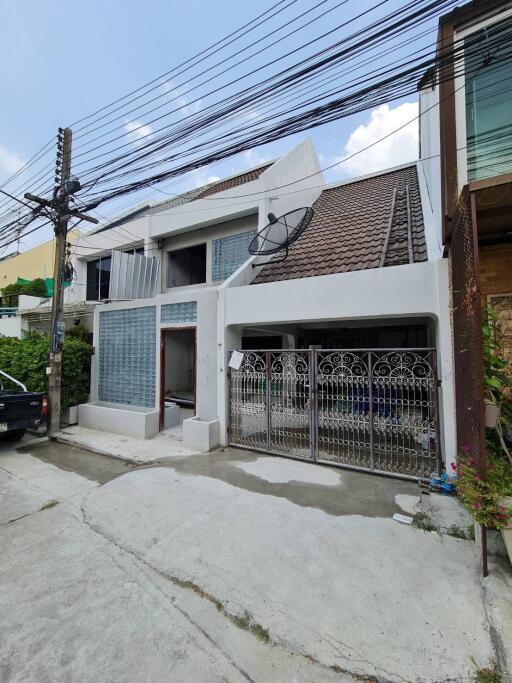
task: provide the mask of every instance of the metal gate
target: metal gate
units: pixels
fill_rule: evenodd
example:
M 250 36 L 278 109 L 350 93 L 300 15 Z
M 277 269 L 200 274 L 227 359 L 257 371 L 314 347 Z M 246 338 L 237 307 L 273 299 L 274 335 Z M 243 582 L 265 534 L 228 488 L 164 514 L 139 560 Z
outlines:
M 428 477 L 440 462 L 436 359 L 434 349 L 396 349 L 372 350 L 352 349 L 348 350 L 324 350 L 244 351 L 240 369 L 230 369 L 229 378 L 230 413 L 229 440 L 231 445 L 330 464 L 398 474 L 410 477 Z

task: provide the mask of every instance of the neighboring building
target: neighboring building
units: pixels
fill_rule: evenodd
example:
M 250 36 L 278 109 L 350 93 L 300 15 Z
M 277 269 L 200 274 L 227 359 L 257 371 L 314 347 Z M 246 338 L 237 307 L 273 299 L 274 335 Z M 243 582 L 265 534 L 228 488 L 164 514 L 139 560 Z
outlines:
M 94 317 L 94 307 L 100 300 L 109 298 L 109 275 L 111 256 L 110 251 L 90 265 L 79 256 L 92 250 L 82 245 L 91 243 L 90 233 L 71 230 L 68 234 L 68 241 L 70 245 L 71 262 L 74 270 L 72 282 L 65 282 L 64 301 L 62 319 L 67 330 L 79 324 L 92 334 Z M 20 296 L 17 307 L 12 309 L 12 298 L 0 297 L 0 335 L 6 336 L 21 337 L 32 331 L 49 333 L 51 325 L 51 298 L 39 298 L 31 296 Z M 10 275 L 6 273 L 5 278 L 12 277 L 14 282 L 19 278 L 25 278 L 25 273 L 36 273 L 35 277 L 44 278 L 51 293 L 53 289 L 53 281 L 49 279 L 53 271 L 53 239 L 43 244 L 8 259 Z M 124 223 L 131 221 L 150 209 L 152 203 L 146 203 L 129 211 L 95 232 L 113 231 Z M 126 252 L 144 253 L 143 237 L 140 242 L 142 247 L 134 250 L 127 246 Z M 86 280 L 89 276 L 89 287 L 86 292 Z M 103 264 L 103 269 L 97 267 L 99 263 Z M 124 233 L 121 242 L 127 238 Z M 98 282 L 101 275 L 101 288 Z M 112 240 L 108 238 L 110 245 Z
M 19 279 L 28 281 L 40 278 L 48 280 L 53 277 L 54 257 L 54 240 L 52 239 L 23 252 L 16 252 L 0 259 L 0 336 L 21 337 L 32 329 L 49 329 L 50 312 L 50 304 L 34 297 L 22 297 L 18 304 L 18 297 L 10 297 L 2 296 L 2 290 L 5 286 L 16 283 Z M 25 307 L 31 308 L 36 306 L 36 311 L 38 323 L 33 325 L 25 315 Z M 80 234 L 79 230 L 72 230 L 67 234 L 70 245 L 75 246 Z
M 16 282 L 18 277 L 30 280 L 38 278 L 43 278 L 53 277 L 54 257 L 54 240 L 50 239 L 44 243 L 22 252 L 17 252 L 13 255 L 9 255 L 0 260 L 0 291 L 6 286 Z M 80 233 L 77 228 L 76 230 L 71 230 L 68 234 L 68 240 L 73 246 L 78 238 Z
M 447 259 L 443 259 L 422 167 L 413 163 L 363 178 L 325 186 L 312 143 L 308 139 L 280 159 L 156 205 L 126 223 L 87 234 L 80 241 L 76 267 L 78 284 L 69 289 L 68 302 L 108 298 L 125 299 L 95 305 L 91 403 L 80 407 L 79 424 L 146 438 L 184 419 L 184 439 L 206 448 L 226 443 L 303 458 L 411 476 L 428 476 L 435 467 L 454 458 L 455 444 Z M 267 222 L 269 212 L 279 215 L 306 206 L 314 206 L 314 218 L 304 234 L 291 248 L 285 261 L 279 253 L 270 264 L 259 266 L 266 258 L 248 256 L 248 243 Z M 244 353 L 241 368 L 228 367 L 233 349 Z M 147 288 L 131 296 L 111 296 L 129 286 Z
M 441 226 L 439 238 L 448 254 L 450 263 L 450 287 L 452 300 L 455 372 L 457 403 L 458 448 L 472 454 L 477 462 L 482 462 L 485 444 L 482 345 L 482 304 L 491 303 L 500 314 L 505 338 L 504 350 L 512 364 L 512 93 L 510 85 L 512 74 L 512 7 L 509 2 L 489 0 L 468 3 L 441 18 L 438 39 L 439 68 L 426 74 L 420 85 L 421 137 L 421 155 L 436 219 Z M 454 49 L 456 54 L 463 50 L 464 70 L 460 60 L 454 64 Z

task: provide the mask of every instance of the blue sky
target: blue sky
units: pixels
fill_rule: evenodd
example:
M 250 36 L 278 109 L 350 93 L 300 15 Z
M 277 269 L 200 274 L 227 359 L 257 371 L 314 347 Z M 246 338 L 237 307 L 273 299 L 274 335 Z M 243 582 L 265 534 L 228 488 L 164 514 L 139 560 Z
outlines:
M 0 49 L 3 67 L 0 72 L 3 105 L 0 109 L 0 183 L 55 134 L 57 127 L 69 124 L 162 73 L 248 21 L 270 6 L 271 2 L 242 3 L 231 0 L 202 1 L 126 0 L 76 0 L 72 3 L 61 0 L 26 0 L 19 2 L 0 0 L 2 19 L 0 26 Z M 172 191 L 182 190 L 213 178 L 225 176 L 283 153 L 307 135 L 311 134 L 323 167 L 330 164 L 414 117 L 416 110 L 416 96 L 407 99 L 345 119 L 227 160 L 197 173 L 172 187 Z M 332 181 L 399 164 L 417 155 L 417 124 L 413 124 L 398 136 L 326 174 L 327 180 Z M 326 30 L 353 12 L 371 4 L 367 0 L 357 3 L 351 2 L 316 23 L 306 35 L 305 39 Z M 131 203 L 136 204 L 141 200 L 134 196 L 99 210 L 109 216 Z M 41 231 L 21 242 L 25 248 L 49 235 Z M 265 55 L 266 60 L 279 52 L 280 46 L 278 40 Z M 395 0 L 386 2 L 386 12 L 405 3 Z M 302 0 L 292 11 L 301 11 L 313 4 Z M 160 201 L 164 196 L 154 190 L 153 197 Z M 293 15 L 283 13 L 283 20 Z

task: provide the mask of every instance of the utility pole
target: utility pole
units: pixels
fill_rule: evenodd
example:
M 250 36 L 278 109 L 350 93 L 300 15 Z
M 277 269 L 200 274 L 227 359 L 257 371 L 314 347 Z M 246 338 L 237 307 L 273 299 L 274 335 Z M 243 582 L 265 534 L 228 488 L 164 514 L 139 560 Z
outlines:
M 60 169 L 60 188 L 56 186 L 57 216 L 55 223 L 55 252 L 50 345 L 49 359 L 50 363 L 50 370 L 48 390 L 48 417 L 47 430 L 49 436 L 60 430 L 61 405 L 61 379 L 62 343 L 64 335 L 63 324 L 61 320 L 64 283 L 65 253 L 69 218 L 69 195 L 66 190 L 66 182 L 70 179 L 71 169 L 72 133 L 70 128 L 65 128 L 59 140 L 59 147 L 62 139 L 62 163 Z M 60 158 L 58 148 L 57 159 L 57 172 Z
M 62 362 L 62 346 L 64 338 L 64 324 L 61 319 L 63 306 L 64 284 L 66 265 L 66 246 L 69 218 L 74 217 L 98 224 L 97 220 L 70 208 L 69 204 L 71 195 L 80 190 L 80 184 L 78 180 L 71 180 L 72 129 L 59 127 L 55 185 L 52 201 L 28 193 L 24 194 L 26 198 L 53 212 L 51 216 L 55 231 L 55 250 L 52 305 L 50 347 L 49 357 L 50 367 L 48 390 L 48 405 L 49 413 L 47 425 L 47 432 L 49 437 L 60 429 L 61 406 Z

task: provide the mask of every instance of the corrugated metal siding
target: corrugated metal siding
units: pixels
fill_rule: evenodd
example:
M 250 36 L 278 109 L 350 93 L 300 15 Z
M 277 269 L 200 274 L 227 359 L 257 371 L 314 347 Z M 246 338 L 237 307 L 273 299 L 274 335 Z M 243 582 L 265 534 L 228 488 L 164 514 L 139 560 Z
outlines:
M 99 363 L 98 398 L 102 401 L 146 407 L 154 407 L 156 398 L 156 306 L 99 312 Z
M 156 259 L 137 254 L 131 254 L 112 249 L 111 271 L 110 275 L 109 298 L 113 300 L 125 300 L 150 298 L 155 296 L 158 290 L 160 262 Z
M 251 241 L 255 235 L 257 231 L 251 231 L 213 240 L 212 247 L 212 281 L 218 281 L 223 280 L 231 275 L 249 258 L 248 247 Z
M 182 302 L 162 305 L 161 310 L 161 323 L 174 323 L 197 322 L 197 303 L 195 300 L 190 302 Z

